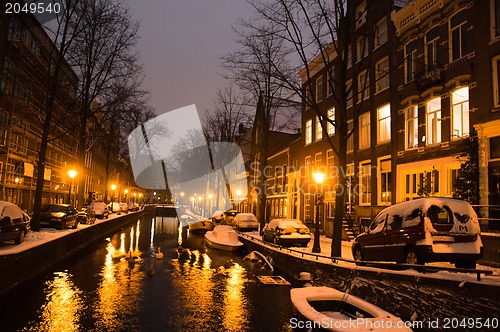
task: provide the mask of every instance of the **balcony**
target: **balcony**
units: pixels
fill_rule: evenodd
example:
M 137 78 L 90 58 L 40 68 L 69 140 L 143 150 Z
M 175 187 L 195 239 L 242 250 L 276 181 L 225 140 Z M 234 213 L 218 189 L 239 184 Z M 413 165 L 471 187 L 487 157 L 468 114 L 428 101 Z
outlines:
M 442 68 L 441 67 L 431 66 L 427 66 L 422 73 L 418 74 L 417 75 L 417 83 L 418 87 L 420 90 L 424 90 L 430 87 L 442 84 L 443 78 L 442 72 Z

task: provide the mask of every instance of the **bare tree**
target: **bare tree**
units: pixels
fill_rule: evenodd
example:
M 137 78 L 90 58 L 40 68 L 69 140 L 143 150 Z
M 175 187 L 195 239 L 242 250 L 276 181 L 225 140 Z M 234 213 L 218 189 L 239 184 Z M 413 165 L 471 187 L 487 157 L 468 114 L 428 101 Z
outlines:
M 97 138 L 87 131 L 87 126 L 96 108 L 91 107 L 94 102 L 101 103 L 97 110 L 101 112 L 117 108 L 112 106 L 116 101 L 105 98 L 112 95 L 111 91 L 116 87 L 115 83 L 125 80 L 130 77 L 136 77 L 137 73 L 141 70 L 137 63 L 137 56 L 131 51 L 137 42 L 138 23 L 133 21 L 127 9 L 117 0 L 84 0 L 78 2 L 78 18 L 82 20 L 80 25 L 75 27 L 75 39 L 69 50 L 69 61 L 79 77 L 78 97 L 79 105 L 77 116 L 79 124 L 78 135 L 79 143 L 77 156 L 79 165 L 85 165 L 85 153 Z M 78 178 L 78 201 L 81 206 L 84 200 L 85 178 L 82 173 Z M 113 120 L 116 116 L 112 115 L 108 117 L 103 117 Z M 124 98 L 119 93 L 116 98 Z
M 322 0 L 273 0 L 269 1 L 249 0 L 257 12 L 257 20 L 266 22 L 265 25 L 252 24 L 252 29 L 262 34 L 272 36 L 290 50 L 288 54 L 292 61 L 298 62 L 307 83 L 304 88 L 301 83 L 289 78 L 289 73 L 280 71 L 280 63 L 271 62 L 274 73 L 280 78 L 281 84 L 295 93 L 321 120 L 321 127 L 337 161 L 339 169 L 337 185 L 346 189 L 346 153 L 347 141 L 358 126 L 358 117 L 363 98 L 358 98 L 353 108 L 353 129 L 348 129 L 347 105 L 357 96 L 363 96 L 369 92 L 368 74 L 364 76 L 364 81 L 357 84 L 348 84 L 348 68 L 354 83 L 360 73 L 370 65 L 371 57 L 368 40 L 373 40 L 375 24 L 366 24 L 356 32 L 362 37 L 362 41 L 355 50 L 363 55 L 366 51 L 367 56 L 354 63 L 350 63 L 354 48 L 350 47 L 356 20 L 365 17 L 373 2 L 366 1 L 366 6 L 358 18 L 349 17 L 347 0 L 330 1 Z M 326 69 L 328 76 L 327 88 L 332 91 L 336 107 L 334 120 L 322 113 L 316 100 L 311 92 L 315 90 L 313 76 L 322 68 Z M 335 212 L 332 247 L 332 256 L 341 256 L 342 221 L 344 217 L 346 190 L 337 190 L 335 200 Z M 330 136 L 326 133 L 328 125 L 335 127 L 335 135 Z

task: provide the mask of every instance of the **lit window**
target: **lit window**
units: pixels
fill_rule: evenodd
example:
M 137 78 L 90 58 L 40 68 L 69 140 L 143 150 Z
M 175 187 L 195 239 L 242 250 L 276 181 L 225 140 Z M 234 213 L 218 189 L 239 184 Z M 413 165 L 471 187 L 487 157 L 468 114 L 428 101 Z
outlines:
M 466 10 L 462 10 L 450 19 L 450 30 L 451 52 L 451 60 L 454 61 L 461 58 L 467 54 L 467 15 Z
M 381 160 L 379 169 L 380 175 L 379 173 L 380 183 L 380 204 L 391 204 L 391 163 L 390 158 L 386 160 Z
M 491 34 L 491 38 L 494 39 L 500 37 L 500 0 L 490 0 L 490 14 Z
M 453 92 L 451 102 L 452 100 L 452 120 L 453 124 L 452 133 L 452 139 L 468 136 L 470 132 L 469 129 L 469 94 L 468 87 L 464 87 Z
M 494 101 L 494 106 L 499 108 L 500 104 L 500 55 L 495 57 L 492 60 L 492 72 Z
M 329 121 L 335 121 L 335 108 L 331 108 L 329 109 L 328 109 L 327 113 L 328 121 L 329 119 L 327 126 L 328 135 L 330 136 L 335 134 L 335 126 Z
M 418 147 L 418 108 L 415 104 L 405 110 L 405 135 L 406 149 L 412 149 Z
M 348 120 L 347 125 L 347 135 L 349 135 L 347 139 L 347 146 L 346 150 L 347 152 L 355 150 L 354 149 L 354 142 L 353 137 L 354 139 L 354 134 L 352 133 L 353 127 L 353 120 Z
M 312 143 L 312 120 L 307 120 L 305 124 L 305 144 L 309 144 Z
M 377 110 L 378 130 L 378 143 L 382 143 L 385 142 L 390 141 L 391 137 L 391 121 L 390 108 L 390 104 L 388 104 Z
M 334 167 L 334 158 L 333 149 L 332 151 L 331 149 L 327 151 L 327 165 L 328 171 L 330 174 L 330 175 L 332 174 L 332 170 Z
M 316 117 L 315 132 L 315 137 L 316 141 L 321 140 L 323 136 L 323 130 L 321 125 L 321 121 L 319 116 Z
M 360 132 L 359 147 L 362 148 L 366 148 L 370 146 L 370 114 L 368 113 L 364 113 L 366 114 L 361 115 L 359 119 L 360 123 Z
M 438 97 L 429 101 L 427 104 L 427 118 L 426 129 L 427 135 L 426 139 L 427 141 L 427 145 L 436 144 L 441 142 L 441 98 Z
M 361 164 L 360 167 L 359 181 L 360 189 L 359 187 L 360 199 L 360 204 L 370 204 L 371 202 L 371 170 L 370 163 L 365 163 L 367 164 Z

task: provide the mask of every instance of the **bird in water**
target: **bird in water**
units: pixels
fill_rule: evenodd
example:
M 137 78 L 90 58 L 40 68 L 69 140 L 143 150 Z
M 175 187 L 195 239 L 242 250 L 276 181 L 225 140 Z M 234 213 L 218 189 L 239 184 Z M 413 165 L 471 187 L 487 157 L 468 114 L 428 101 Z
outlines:
M 162 254 L 161 249 L 162 248 L 158 247 L 158 251 L 155 256 L 157 259 L 163 259 L 163 252 Z

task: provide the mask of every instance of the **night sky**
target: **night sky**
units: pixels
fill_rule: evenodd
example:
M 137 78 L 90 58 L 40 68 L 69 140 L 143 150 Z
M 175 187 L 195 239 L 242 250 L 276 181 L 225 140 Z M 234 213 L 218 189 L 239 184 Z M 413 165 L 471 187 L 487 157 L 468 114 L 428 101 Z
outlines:
M 249 19 L 253 14 L 253 8 L 244 0 L 123 0 L 129 6 L 132 17 L 140 22 L 138 49 L 145 72 L 144 88 L 151 92 L 150 103 L 158 114 L 195 103 L 199 114 L 212 107 L 217 88 L 222 88 L 230 84 L 220 76 L 223 71 L 219 57 L 237 49 L 238 45 L 234 42 L 235 36 L 232 28 L 239 18 Z

